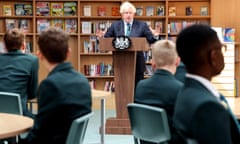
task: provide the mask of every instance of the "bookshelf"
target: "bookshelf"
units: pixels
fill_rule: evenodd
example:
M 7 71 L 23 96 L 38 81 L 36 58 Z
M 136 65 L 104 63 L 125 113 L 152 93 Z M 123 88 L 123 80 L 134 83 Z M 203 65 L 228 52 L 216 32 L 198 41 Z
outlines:
M 85 73 L 84 65 L 98 65 L 99 63 L 112 64 L 112 54 L 107 52 L 100 52 L 96 50 L 89 52 L 89 49 L 84 49 L 91 41 L 91 45 L 94 46 L 98 44 L 94 40 L 95 33 L 101 23 L 105 23 L 105 28 L 109 26 L 114 21 L 121 19 L 119 13 L 119 6 L 123 0 L 45 0 L 17 0 L 13 1 L 5 0 L 1 0 L 0 3 L 0 42 L 6 30 L 6 19 L 24 20 L 28 21 L 28 28 L 26 31 L 26 42 L 30 43 L 33 54 L 36 54 L 38 48 L 37 43 L 37 39 L 39 35 L 39 24 L 42 19 L 49 21 L 49 25 L 52 25 L 53 21 L 62 21 L 71 20 L 75 22 L 75 29 L 70 34 L 70 46 L 72 50 L 72 54 L 69 59 L 73 64 L 74 68 L 80 72 Z M 212 8 L 217 9 L 217 5 L 221 5 L 217 1 L 205 0 L 140 0 L 130 0 L 136 7 L 138 11 L 138 15 L 134 18 L 145 21 L 153 28 L 161 31 L 160 37 L 164 39 L 172 39 L 174 40 L 178 33 L 185 23 L 205 23 L 212 24 L 212 20 L 216 24 L 218 20 L 212 18 L 216 13 L 212 13 Z M 76 11 L 74 15 L 53 16 L 51 13 L 52 3 L 65 3 L 74 2 Z M 97 74 L 95 75 L 86 75 L 90 81 L 96 81 L 95 86 L 98 89 L 104 89 L 106 81 L 110 81 L 114 80 L 114 74 L 106 75 Z M 32 4 L 32 15 L 25 15 L 15 16 L 15 4 Z M 41 81 L 48 73 L 40 62 L 39 80 Z M 39 6 L 42 3 L 48 3 L 49 9 L 41 10 L 43 14 L 39 14 Z M 86 27 L 91 26 L 89 32 L 83 32 L 84 29 L 82 23 L 86 22 Z M 190 14 L 186 15 L 186 8 Z M 47 10 L 50 14 L 45 14 Z M 214 2 L 215 6 L 212 6 Z M 169 16 L 174 15 L 176 16 Z

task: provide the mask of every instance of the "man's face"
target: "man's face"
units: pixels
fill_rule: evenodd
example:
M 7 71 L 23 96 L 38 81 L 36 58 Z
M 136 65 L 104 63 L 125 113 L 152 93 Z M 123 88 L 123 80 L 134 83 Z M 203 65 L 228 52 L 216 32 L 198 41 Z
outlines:
M 130 8 L 126 8 L 122 14 L 122 19 L 127 23 L 133 22 L 131 21 L 133 20 L 135 13 L 132 11 L 134 10 Z

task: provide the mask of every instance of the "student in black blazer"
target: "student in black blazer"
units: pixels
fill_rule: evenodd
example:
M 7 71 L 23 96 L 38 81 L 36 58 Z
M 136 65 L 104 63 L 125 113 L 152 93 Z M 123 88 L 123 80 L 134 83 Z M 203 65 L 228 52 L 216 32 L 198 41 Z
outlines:
M 217 33 L 207 25 L 196 24 L 181 31 L 176 40 L 176 45 L 178 53 L 187 70 L 187 73 L 184 86 L 177 98 L 174 115 L 174 123 L 178 129 L 188 140 L 195 141 L 199 144 L 240 144 L 240 134 L 237 123 L 235 123 L 235 118 L 229 111 L 229 107 L 221 101 L 221 95 L 214 87 L 211 83 L 211 78 L 219 74 L 220 74 L 224 67 L 224 59 L 222 51 L 222 45 L 217 36 Z
M 130 37 L 145 37 L 150 44 L 154 43 L 157 39 L 158 41 L 158 36 L 160 32 L 153 30 L 144 22 L 136 20 L 134 18 L 136 11 L 136 9 L 134 5 L 129 2 L 123 2 L 120 7 L 120 11 L 122 18 L 122 20 L 116 21 L 111 24 L 110 29 L 109 27 L 106 33 L 105 32 L 101 33 L 101 30 L 98 34 L 98 36 L 111 37 L 123 36 L 127 35 Z M 136 68 L 135 85 L 136 85 L 138 81 L 144 78 L 145 64 L 144 56 L 143 52 L 137 52 Z M 130 24 L 130 31 L 129 36 L 127 33 L 127 24 Z M 157 38 L 155 37 L 156 35 L 157 37 Z
M 6 51 L 6 53 L 4 53 L 0 54 L 0 91 L 11 92 L 20 94 L 21 98 L 23 113 L 23 115 L 31 117 L 35 116 L 28 110 L 27 105 L 27 100 L 35 98 L 38 85 L 38 70 L 39 68 L 38 59 L 36 56 L 29 54 L 25 54 L 22 50 L 26 49 L 25 48 L 24 39 L 24 35 L 20 30 L 15 28 L 7 31 L 3 38 L 4 43 Z
M 37 95 L 39 99 L 38 108 L 38 113 L 34 121 L 34 125 L 27 138 L 22 140 L 21 143 L 28 144 L 65 144 L 69 129 L 73 120 L 87 113 L 91 112 L 91 89 L 88 81 L 86 77 L 82 74 L 76 71 L 70 63 L 66 61 L 70 53 L 68 42 L 69 38 L 68 34 L 60 29 L 54 28 L 49 28 L 49 29 L 41 33 L 38 39 L 39 51 L 38 55 L 40 59 L 49 71 L 47 78 L 42 81 L 39 87 Z
M 154 73 L 151 77 L 140 81 L 137 85 L 135 94 L 134 98 L 134 102 L 137 103 L 145 104 L 162 108 L 164 108 L 166 111 L 168 118 L 172 136 L 170 137 L 172 138 L 169 144 L 181 144 L 181 142 L 178 138 L 177 134 L 172 124 L 172 118 L 176 100 L 178 92 L 180 91 L 183 86 L 182 82 L 178 81 L 174 76 L 174 74 L 178 65 L 180 60 L 176 51 L 175 45 L 172 41 L 166 40 L 160 40 L 153 44 L 152 49 L 152 66 L 155 72 Z M 141 144 L 146 144 L 150 142 L 148 142 L 141 142 Z

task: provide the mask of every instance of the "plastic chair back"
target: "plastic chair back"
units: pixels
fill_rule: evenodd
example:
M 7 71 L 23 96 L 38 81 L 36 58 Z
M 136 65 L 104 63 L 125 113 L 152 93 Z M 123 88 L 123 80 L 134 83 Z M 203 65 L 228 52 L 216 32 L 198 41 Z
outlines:
M 167 116 L 165 110 L 161 108 L 146 105 L 140 104 L 132 103 L 127 105 L 129 117 L 131 128 L 132 133 L 135 139 L 135 142 L 139 142 L 137 141 L 142 140 L 155 143 L 160 143 L 167 142 L 171 137 Z
M 21 99 L 19 94 L 15 93 L 5 92 L 0 92 L 0 112 L 5 113 L 19 114 L 21 115 L 23 114 L 22 109 Z
M 83 144 L 84 139 L 88 123 L 88 122 L 90 118 L 93 114 L 93 112 L 92 112 L 90 113 L 89 113 L 80 117 L 75 119 L 72 123 L 69 131 L 67 139 L 66 144 Z

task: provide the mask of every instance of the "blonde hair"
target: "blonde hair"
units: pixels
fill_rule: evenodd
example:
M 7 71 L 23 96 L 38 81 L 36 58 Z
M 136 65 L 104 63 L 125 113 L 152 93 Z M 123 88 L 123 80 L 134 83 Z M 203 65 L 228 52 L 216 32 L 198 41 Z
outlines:
M 174 65 L 178 56 L 176 49 L 175 43 L 173 41 L 167 40 L 158 40 L 160 41 L 155 42 L 152 47 L 152 59 L 153 63 L 155 63 L 157 67 L 160 67 L 170 65 Z
M 122 14 L 125 10 L 130 9 L 132 9 L 134 14 L 135 12 L 136 14 L 136 9 L 134 5 L 131 3 L 127 1 L 126 1 L 122 3 L 120 7 L 120 13 Z

